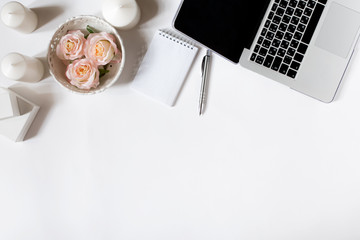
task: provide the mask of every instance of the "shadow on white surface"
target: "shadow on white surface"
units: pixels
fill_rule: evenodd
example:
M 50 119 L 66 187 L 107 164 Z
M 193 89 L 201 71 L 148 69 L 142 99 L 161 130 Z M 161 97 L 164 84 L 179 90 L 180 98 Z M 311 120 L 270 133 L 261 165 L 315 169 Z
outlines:
M 119 30 L 119 35 L 123 38 L 125 47 L 126 56 L 126 60 L 124 70 L 120 78 L 115 85 L 128 84 L 133 80 L 139 68 L 147 49 L 147 42 L 145 36 L 139 31 L 139 27 L 135 27 L 133 30 L 129 30 L 125 31 Z M 158 12 L 158 5 L 157 1 L 153 0 L 138 0 L 137 2 L 140 8 L 141 12 L 141 18 L 139 23 L 140 29 L 142 25 L 146 23 L 156 16 Z
M 159 12 L 158 1 L 152 0 L 137 0 L 137 2 L 141 11 L 141 18 L 139 23 L 140 25 L 147 22 L 156 16 L 158 13 Z
M 63 7 L 59 6 L 46 6 L 44 7 L 31 8 L 37 14 L 38 18 L 38 26 L 35 32 L 51 30 L 54 29 L 54 26 L 47 25 L 58 16 L 62 14 L 65 10 Z
M 51 76 L 50 72 L 49 71 L 48 63 L 47 62 L 47 58 L 45 57 L 37 57 L 42 63 L 44 66 L 44 74 L 41 80 L 39 81 L 44 80 Z
M 116 85 L 125 84 L 129 84 L 134 78 L 137 72 L 143 58 L 146 52 L 146 41 L 144 37 L 140 32 L 136 31 L 127 31 L 125 32 L 120 32 L 122 39 L 123 37 L 126 56 L 125 64 L 123 73 L 121 75 L 119 80 L 114 84 Z
M 44 51 L 40 53 L 35 55 L 35 57 L 39 59 L 42 63 L 44 67 L 44 73 L 42 79 L 40 81 L 44 80 L 50 77 L 51 75 L 49 69 L 49 65 L 47 59 L 47 51 Z

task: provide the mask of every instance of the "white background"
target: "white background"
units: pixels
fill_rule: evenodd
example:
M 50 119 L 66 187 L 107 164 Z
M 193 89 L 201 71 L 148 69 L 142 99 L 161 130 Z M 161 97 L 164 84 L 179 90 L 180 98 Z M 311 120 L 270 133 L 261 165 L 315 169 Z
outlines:
M 205 48 L 199 53 L 175 107 L 169 108 L 132 91 L 129 86 L 137 69 L 138 63 L 157 28 L 170 27 L 180 0 L 138 0 L 143 15 L 140 25 L 133 30 L 120 33 L 125 42 L 127 54 L 126 70 L 114 87 L 97 96 L 78 96 L 65 91 L 47 74 L 46 79 L 36 84 L 19 84 L 0 77 L 0 86 L 8 87 L 39 105 L 41 109 L 26 137 L 26 141 L 15 144 L 0 135 L 0 240 L 101 240 L 145 240 L 239 239 L 254 240 L 356 240 L 360 239 L 360 67 L 360 55 L 356 54 L 334 103 L 328 104 L 321 103 L 231 63 L 218 56 L 214 56 L 210 76 L 208 106 L 203 117 L 198 117 L 198 103 L 200 84 L 200 64 Z M 0 58 L 13 51 L 30 56 L 45 57 L 48 43 L 55 29 L 69 17 L 84 14 L 101 15 L 101 1 L 47 0 L 23 1 L 28 7 L 35 8 L 40 18 L 40 27 L 33 33 L 26 35 L 14 31 L 0 24 Z M 1 6 L 8 1 L 0 0 Z

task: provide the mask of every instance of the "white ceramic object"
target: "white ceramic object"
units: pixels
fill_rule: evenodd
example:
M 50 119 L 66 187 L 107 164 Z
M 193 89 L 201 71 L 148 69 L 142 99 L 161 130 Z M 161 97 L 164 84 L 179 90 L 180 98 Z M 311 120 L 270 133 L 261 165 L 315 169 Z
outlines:
M 104 20 L 98 17 L 92 16 L 78 16 L 69 19 L 57 29 L 52 38 L 49 45 L 47 58 L 48 58 L 49 69 L 51 74 L 54 78 L 61 86 L 74 93 L 89 95 L 90 94 L 94 94 L 102 92 L 114 84 L 119 78 L 124 67 L 125 61 L 125 51 L 123 41 L 117 31 L 114 27 Z M 100 78 L 100 82 L 99 87 L 88 90 L 80 89 L 75 86 L 71 85 L 68 81 L 65 75 L 66 69 L 67 66 L 57 57 L 56 52 L 56 48 L 62 36 L 66 35 L 68 31 L 75 30 L 81 30 L 84 34 L 88 34 L 86 28 L 88 25 L 98 32 L 106 32 L 111 34 L 115 36 L 118 49 L 122 52 L 122 59 L 120 63 L 111 63 L 107 69 L 109 72 L 104 76 Z
M 13 2 L 9 2 L 2 7 L 1 12 L 1 19 L 3 23 L 7 26 L 16 30 L 23 33 L 30 33 L 34 31 L 37 27 L 38 23 L 38 18 L 37 16 L 31 9 L 27 8 L 20 3 L 15 1 L 11 1 Z
M 22 55 L 18 53 L 10 53 L 3 58 L 1 62 L 1 70 L 4 76 L 12 80 L 24 82 L 37 82 L 41 80 L 44 74 L 44 67 L 42 63 L 39 59 L 26 56 Z
M 9 90 L 0 87 L 0 121 L 4 119 L 15 117 L 20 115 L 19 110 L 17 99 Z
M 8 89 L 2 88 L 0 86 L 0 95 L 5 94 L 9 94 L 10 97 L 15 99 L 17 112 L 14 116 L 7 117 L 9 118 L 0 119 L 0 134 L 6 137 L 15 142 L 23 141 L 25 136 L 28 131 L 38 112 L 40 107 L 19 95 L 12 91 Z
M 102 13 L 104 18 L 111 24 L 115 27 L 123 30 L 127 30 L 132 28 L 136 26 L 140 19 L 141 14 L 139 6 L 135 0 L 103 0 L 102 9 Z

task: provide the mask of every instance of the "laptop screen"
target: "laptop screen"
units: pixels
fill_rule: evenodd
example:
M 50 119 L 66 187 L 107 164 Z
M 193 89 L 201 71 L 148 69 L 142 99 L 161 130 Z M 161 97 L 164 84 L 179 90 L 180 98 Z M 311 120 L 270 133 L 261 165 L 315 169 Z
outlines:
M 241 55 L 244 48 L 250 48 L 270 1 L 271 0 L 184 0 L 182 5 L 174 22 L 174 27 L 181 32 L 209 48 L 233 62 L 238 63 Z

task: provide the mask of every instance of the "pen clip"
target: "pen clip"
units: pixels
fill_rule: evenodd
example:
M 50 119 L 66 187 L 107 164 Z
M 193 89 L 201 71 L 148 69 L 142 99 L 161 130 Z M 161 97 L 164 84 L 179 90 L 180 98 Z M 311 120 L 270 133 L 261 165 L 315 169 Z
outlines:
M 206 88 L 207 82 L 206 84 L 207 72 L 209 67 L 209 63 L 211 54 L 211 50 L 207 50 L 207 52 L 205 56 L 203 58 L 201 66 L 202 76 L 201 87 L 200 98 L 199 111 L 199 115 L 202 115 L 204 111 L 204 109 L 206 98 Z
M 202 76 L 204 76 L 205 66 L 205 62 L 207 57 L 208 57 L 206 54 L 203 58 L 201 68 L 201 72 Z
M 204 76 L 206 69 L 205 70 L 206 61 L 209 57 L 210 59 L 211 53 L 210 49 L 209 51 L 208 49 L 207 52 L 205 56 L 203 58 L 201 68 L 202 76 Z

